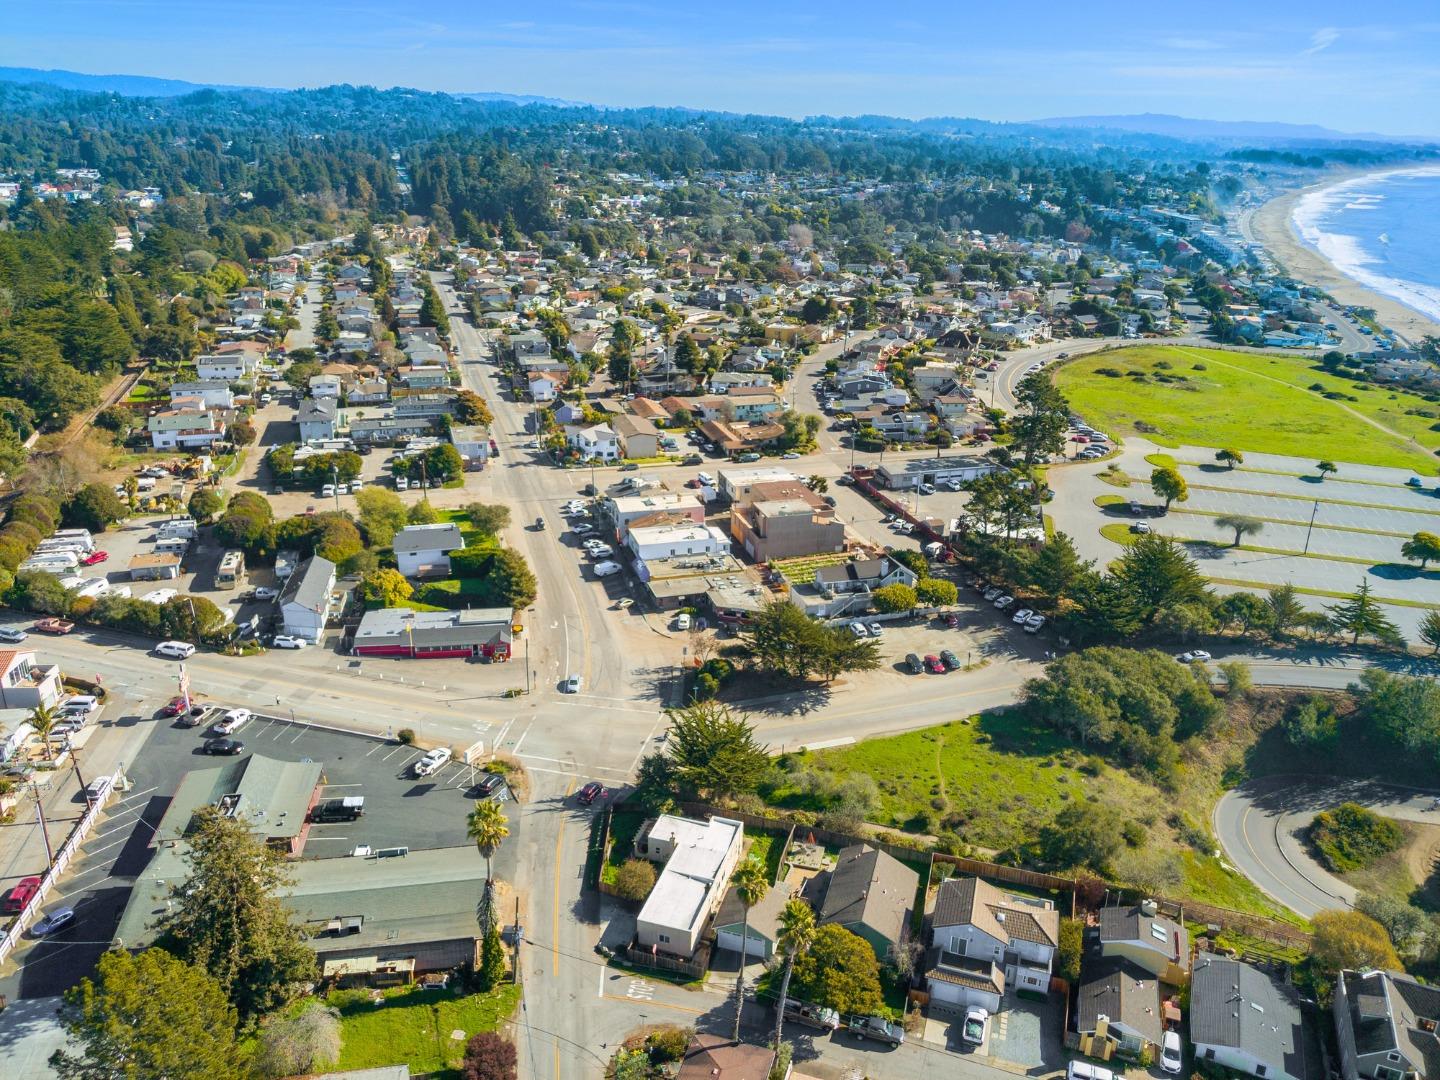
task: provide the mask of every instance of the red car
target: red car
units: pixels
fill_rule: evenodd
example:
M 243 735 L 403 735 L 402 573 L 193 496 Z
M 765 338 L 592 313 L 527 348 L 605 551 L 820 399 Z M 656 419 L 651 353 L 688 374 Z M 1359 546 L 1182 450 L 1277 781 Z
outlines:
M 90 566 L 107 561 L 109 557 L 108 552 L 104 550 L 97 550 L 82 560 L 82 564 L 86 566 Z
M 959 621 L 958 616 L 954 614 L 951 614 L 946 617 L 946 624 L 949 629 L 957 629 L 959 626 Z
M 173 717 L 181 715 L 187 709 L 186 699 L 182 696 L 178 696 L 173 698 L 158 710 L 159 717 Z
M 576 796 L 581 805 L 591 805 L 598 799 L 604 798 L 609 792 L 598 782 L 590 782 L 583 786 Z
M 24 877 L 9 891 L 0 907 L 0 911 L 7 915 L 18 914 L 22 911 L 39 889 L 41 884 L 41 878 L 37 876 Z
M 924 659 L 925 666 L 930 673 L 943 674 L 946 672 L 945 666 L 938 656 L 934 655 L 927 655 Z

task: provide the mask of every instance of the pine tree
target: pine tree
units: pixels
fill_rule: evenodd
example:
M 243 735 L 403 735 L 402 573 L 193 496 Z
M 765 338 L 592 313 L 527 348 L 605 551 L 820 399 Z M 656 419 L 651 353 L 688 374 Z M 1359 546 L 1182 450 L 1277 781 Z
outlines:
M 1357 644 L 1362 635 L 1388 641 L 1396 639 L 1400 636 L 1398 629 L 1384 613 L 1379 603 L 1372 598 L 1368 581 L 1362 581 L 1360 587 L 1349 599 L 1327 607 L 1327 611 L 1333 624 L 1339 631 L 1352 633 L 1352 645 Z

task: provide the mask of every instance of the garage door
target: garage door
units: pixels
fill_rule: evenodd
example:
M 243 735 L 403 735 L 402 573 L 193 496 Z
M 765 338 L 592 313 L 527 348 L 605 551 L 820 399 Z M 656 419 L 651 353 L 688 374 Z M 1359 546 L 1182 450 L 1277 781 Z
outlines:
M 722 930 L 717 932 L 717 947 L 722 950 L 737 952 L 741 951 L 742 943 L 741 935 L 738 931 Z M 764 940 L 749 938 L 748 943 L 748 954 L 752 959 L 762 960 L 766 958 L 766 949 Z
M 931 1009 L 960 1015 L 971 1005 L 979 1005 L 994 1014 L 999 1008 L 999 997 L 993 993 L 951 983 L 936 979 L 931 979 L 929 985 Z

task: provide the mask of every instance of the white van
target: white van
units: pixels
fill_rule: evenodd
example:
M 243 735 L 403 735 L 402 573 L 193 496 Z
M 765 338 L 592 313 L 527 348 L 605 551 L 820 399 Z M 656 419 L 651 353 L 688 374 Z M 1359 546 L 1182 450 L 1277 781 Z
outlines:
M 594 564 L 593 567 L 594 572 L 597 577 L 606 577 L 620 572 L 622 568 L 618 562 L 610 561 L 603 561 Z
M 1106 1068 L 1083 1061 L 1072 1060 L 1067 1067 L 1066 1080 L 1115 1080 L 1113 1072 Z
M 183 660 L 188 658 L 194 654 L 196 648 L 193 644 L 177 641 L 165 641 L 158 643 L 154 650 L 156 654 L 167 658 Z
M 701 485 L 707 487 L 715 487 L 715 481 L 713 477 L 706 472 L 702 471 L 697 474 L 696 478 Z
M 61 707 L 61 713 L 68 715 L 88 716 L 99 708 L 100 703 L 97 697 L 89 695 L 74 695 L 67 699 Z

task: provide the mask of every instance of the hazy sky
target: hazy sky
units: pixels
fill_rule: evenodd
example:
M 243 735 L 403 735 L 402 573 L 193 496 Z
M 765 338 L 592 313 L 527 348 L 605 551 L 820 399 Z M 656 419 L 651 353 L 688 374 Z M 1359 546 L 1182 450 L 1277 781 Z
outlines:
M 677 105 L 790 115 L 876 113 L 910 117 L 945 115 L 1012 121 L 1061 115 L 1166 112 L 1198 117 L 1319 123 L 1344 130 L 1440 135 L 1440 3 L 1435 0 L 1244 0 L 1211 0 L 1207 3 L 1025 0 L 764 2 L 614 2 L 602 0 L 379 2 L 375 0 L 8 0 L 0 46 L 0 64 L 286 87 L 349 83 L 445 90 L 533 93 L 606 105 Z

